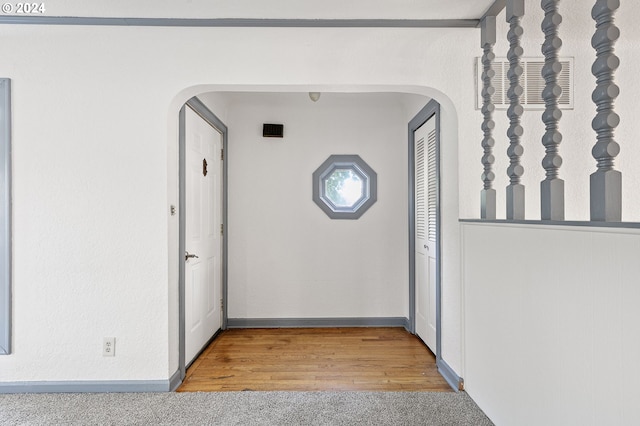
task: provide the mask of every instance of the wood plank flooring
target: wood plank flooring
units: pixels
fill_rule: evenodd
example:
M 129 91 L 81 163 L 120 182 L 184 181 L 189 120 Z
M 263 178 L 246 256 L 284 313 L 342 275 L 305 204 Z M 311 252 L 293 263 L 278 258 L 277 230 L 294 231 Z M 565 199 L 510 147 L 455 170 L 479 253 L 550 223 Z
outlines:
M 188 369 L 185 380 L 177 391 L 236 391 L 251 390 L 255 391 L 280 390 L 298 391 L 341 390 L 376 391 L 452 391 L 449 386 L 436 370 L 435 357 L 419 339 L 400 328 L 362 328 L 233 329 L 223 332 Z

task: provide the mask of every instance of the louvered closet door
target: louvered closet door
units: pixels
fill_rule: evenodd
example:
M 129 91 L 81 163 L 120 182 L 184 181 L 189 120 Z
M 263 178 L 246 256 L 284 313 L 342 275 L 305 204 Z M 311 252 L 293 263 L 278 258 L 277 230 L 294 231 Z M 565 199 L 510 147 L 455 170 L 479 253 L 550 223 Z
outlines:
M 436 138 L 435 115 L 415 131 L 415 257 L 415 309 L 416 333 L 435 354 L 436 351 L 436 271 L 437 257 L 436 243 L 437 209 Z

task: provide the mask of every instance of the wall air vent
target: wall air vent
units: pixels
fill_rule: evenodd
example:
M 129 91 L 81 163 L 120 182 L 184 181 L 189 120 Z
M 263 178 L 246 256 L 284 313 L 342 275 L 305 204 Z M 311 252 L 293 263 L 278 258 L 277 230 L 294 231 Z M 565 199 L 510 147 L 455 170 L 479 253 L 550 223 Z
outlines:
M 525 92 L 521 98 L 521 104 L 525 110 L 544 110 L 544 101 L 542 97 L 542 92 L 545 86 L 545 82 L 541 74 L 544 63 L 544 57 L 523 57 L 521 62 L 524 72 L 520 80 Z M 507 92 L 510 84 L 507 75 L 509 67 L 508 59 L 503 57 L 497 57 L 492 65 L 496 74 L 492 81 L 495 91 L 492 100 L 497 110 L 507 110 L 509 106 L 509 100 L 507 96 Z M 573 58 L 561 57 L 562 70 L 557 81 L 562 89 L 562 94 L 559 99 L 559 109 L 573 109 Z M 476 109 L 482 109 L 482 65 L 481 58 L 476 58 Z
M 283 138 L 283 127 L 285 127 L 281 124 L 269 124 L 265 123 L 264 125 L 263 123 L 263 137 L 268 137 Z

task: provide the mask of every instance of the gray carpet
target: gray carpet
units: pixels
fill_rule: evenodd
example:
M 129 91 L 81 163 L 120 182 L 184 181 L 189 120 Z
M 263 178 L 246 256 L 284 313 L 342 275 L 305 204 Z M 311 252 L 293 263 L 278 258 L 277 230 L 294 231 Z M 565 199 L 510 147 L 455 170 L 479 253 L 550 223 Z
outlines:
M 0 395 L 0 424 L 15 425 L 472 425 L 493 425 L 466 393 L 389 392 L 218 392 L 214 393 L 135 393 L 91 394 L 10 394 Z

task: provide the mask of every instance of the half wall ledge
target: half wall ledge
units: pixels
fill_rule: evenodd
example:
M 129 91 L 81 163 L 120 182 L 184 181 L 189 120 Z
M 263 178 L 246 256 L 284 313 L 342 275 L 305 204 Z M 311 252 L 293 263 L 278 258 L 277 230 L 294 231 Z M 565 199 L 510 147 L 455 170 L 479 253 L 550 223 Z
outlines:
M 640 229 L 640 222 L 615 222 L 593 221 L 567 221 L 545 220 L 516 220 L 496 219 L 492 220 L 484 219 L 459 219 L 459 223 L 464 223 L 507 224 L 538 225 L 561 226 L 571 227 L 572 226 L 591 227 L 614 228 L 619 228 Z

